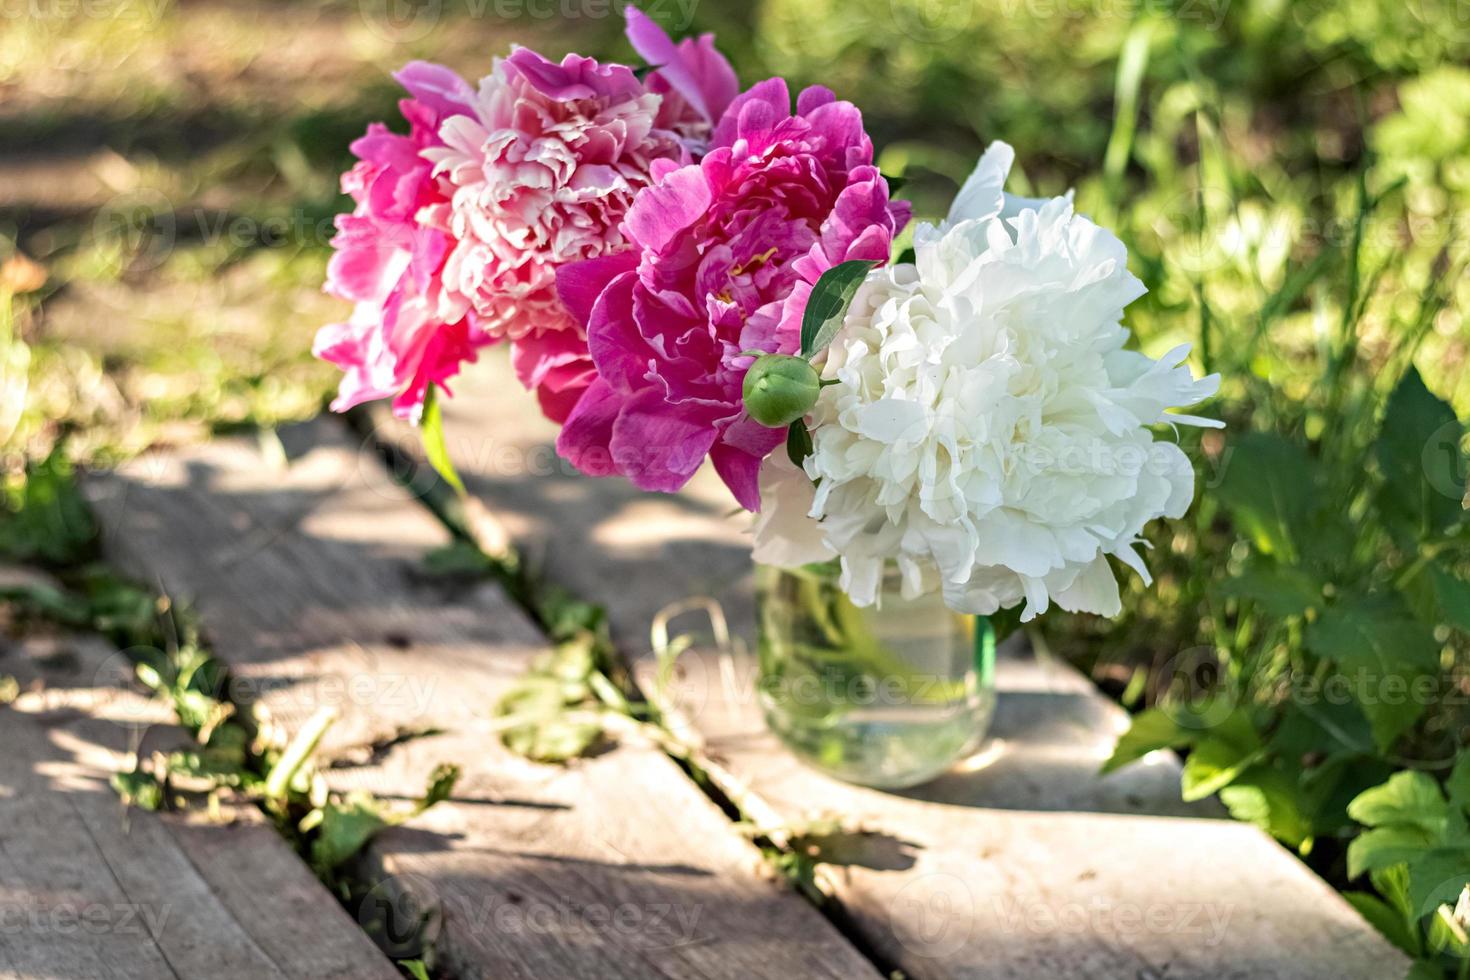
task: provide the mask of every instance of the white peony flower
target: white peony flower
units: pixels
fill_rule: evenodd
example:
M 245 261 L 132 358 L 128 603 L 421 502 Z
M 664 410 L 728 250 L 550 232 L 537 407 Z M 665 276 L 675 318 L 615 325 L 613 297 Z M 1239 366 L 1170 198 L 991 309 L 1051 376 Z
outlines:
M 823 390 L 809 419 L 815 449 L 804 465 L 816 488 L 797 489 L 779 472 L 784 460 L 768 459 L 762 473 L 763 510 L 772 509 L 757 534 L 757 559 L 779 560 L 784 535 L 802 557 L 821 553 L 812 547 L 813 526 L 792 530 L 789 501 L 808 493 L 823 545 L 841 558 L 843 587 L 858 604 L 874 603 L 886 563 L 896 562 L 907 596 L 939 588 L 956 611 L 987 614 L 1025 600 L 1024 621 L 1044 611 L 1053 600 L 1065 609 L 1114 615 L 1121 609 L 1117 584 L 1107 560 L 1112 555 L 1150 579 L 1136 548 L 1143 525 L 1159 516 L 1180 517 L 1193 499 L 1194 475 L 1189 461 L 1175 444 L 1156 440 L 1148 427 L 1161 421 L 1214 426 L 1220 423 L 1168 412 L 1211 396 L 1219 378 L 1193 379 L 1181 346 L 1157 361 L 1123 347 L 1130 334 L 1120 323 L 1124 307 L 1146 290 L 1126 269 L 1126 249 L 1114 235 L 1074 212 L 1070 197 L 1030 202 L 1001 192 L 1014 152 L 998 142 L 987 150 L 943 223 L 916 231 L 916 263 L 874 270 L 859 290 L 843 326 L 826 353 Z

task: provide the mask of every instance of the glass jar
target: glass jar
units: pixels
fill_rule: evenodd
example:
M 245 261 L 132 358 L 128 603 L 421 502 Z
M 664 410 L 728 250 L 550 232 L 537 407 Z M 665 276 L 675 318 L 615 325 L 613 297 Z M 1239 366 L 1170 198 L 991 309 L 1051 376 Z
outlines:
M 878 605 L 857 608 L 840 589 L 836 563 L 785 569 L 759 565 L 755 571 L 758 627 L 759 696 L 767 725 L 786 747 L 808 764 L 841 780 L 881 788 L 905 788 L 934 779 L 977 748 L 994 710 L 994 634 L 987 620 L 951 612 L 937 593 L 910 600 L 901 597 L 897 572 L 884 579 Z

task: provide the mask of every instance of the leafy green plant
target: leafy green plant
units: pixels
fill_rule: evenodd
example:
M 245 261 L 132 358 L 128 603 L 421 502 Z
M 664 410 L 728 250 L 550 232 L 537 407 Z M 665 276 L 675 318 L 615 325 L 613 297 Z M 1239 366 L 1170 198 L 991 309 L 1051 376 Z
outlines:
M 0 556 L 16 561 L 41 563 L 56 566 L 74 563 L 85 556 L 96 532 L 90 513 L 75 482 L 73 468 L 62 447 L 58 446 L 45 458 L 8 477 L 0 476 Z
M 1365 791 L 1349 803 L 1349 814 L 1367 829 L 1348 846 L 1348 874 L 1353 879 L 1367 875 L 1377 893 L 1348 892 L 1346 898 L 1390 940 L 1420 961 L 1413 977 L 1470 976 L 1470 824 L 1466 824 L 1470 800 L 1470 756 L 1459 762 L 1443 787 L 1425 772 L 1401 771 L 1382 784 Z
M 1182 784 L 1186 800 L 1217 794 L 1235 817 L 1255 823 L 1308 856 L 1322 839 L 1332 842 L 1318 867 L 1341 882 L 1369 871 L 1384 903 L 1422 918 L 1459 893 L 1463 880 L 1447 894 L 1424 892 L 1426 875 L 1446 883 L 1455 861 L 1470 873 L 1459 804 L 1470 790 L 1470 758 L 1461 755 L 1468 718 L 1457 694 L 1465 684 L 1470 623 L 1470 519 L 1462 505 L 1465 488 L 1464 426 L 1410 367 L 1388 398 L 1377 431 L 1362 452 L 1370 467 L 1271 433 L 1250 433 L 1228 443 L 1229 458 L 1214 497 L 1240 537 L 1227 573 L 1209 586 L 1220 642 L 1200 657 L 1182 657 L 1155 705 L 1137 716 L 1104 769 L 1111 770 L 1159 748 L 1188 749 Z M 1408 864 L 1408 885 L 1399 884 L 1392 866 Z M 1345 875 L 1340 865 L 1342 841 L 1347 843 Z

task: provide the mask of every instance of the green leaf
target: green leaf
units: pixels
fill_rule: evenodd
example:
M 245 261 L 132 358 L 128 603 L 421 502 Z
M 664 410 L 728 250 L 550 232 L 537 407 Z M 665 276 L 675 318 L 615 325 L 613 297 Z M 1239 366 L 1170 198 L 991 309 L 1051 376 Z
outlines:
M 1239 774 L 1233 782 L 1220 790 L 1220 799 L 1235 819 L 1254 824 L 1280 841 L 1299 850 L 1306 850 L 1313 838 L 1312 822 L 1304 811 L 1304 803 L 1299 786 L 1286 772 L 1258 764 Z
M 1417 923 L 1418 918 L 1414 913 L 1408 896 L 1409 878 L 1407 866 L 1401 864 L 1370 872 L 1369 879 L 1373 887 L 1391 907 L 1395 909 L 1406 922 Z
M 1470 882 L 1470 850 L 1465 847 L 1438 847 L 1424 853 L 1409 863 L 1409 882 L 1408 897 L 1414 910 L 1421 916 L 1431 914 L 1439 905 L 1454 902 Z
M 439 475 L 462 496 L 466 493 L 465 487 L 454 466 L 447 448 L 437 388 L 431 384 L 426 391 L 420 428 L 422 442 L 427 460 Z
M 1305 810 L 1309 813 L 1315 836 L 1346 839 L 1360 832 L 1361 828 L 1347 815 L 1347 806 L 1360 793 L 1387 779 L 1395 771 L 1391 765 L 1379 759 L 1350 752 L 1339 752 L 1329 756 L 1319 764 L 1306 769 L 1298 779 Z
M 24 583 L 12 587 L 0 588 L 0 601 L 15 606 L 18 613 L 50 620 L 60 624 L 76 627 L 87 627 L 93 624 L 92 604 L 83 597 L 59 590 L 42 583 Z
M 58 445 L 45 460 L 29 465 L 17 484 L 0 484 L 0 556 L 21 561 L 38 561 L 55 565 L 71 565 L 85 560 L 95 540 L 96 526 L 76 481 L 72 466 L 62 446 Z
M 1251 560 L 1240 575 L 1220 583 L 1214 590 L 1219 596 L 1252 601 L 1269 615 L 1282 618 L 1303 615 L 1308 609 L 1319 608 L 1324 604 L 1323 583 L 1316 577 L 1301 568 L 1281 565 L 1269 561 Z
M 486 554 L 474 543 L 462 539 L 429 551 L 424 558 L 424 569 L 431 575 L 444 578 L 473 580 L 491 576 L 500 571 L 500 563 Z
M 1251 538 L 1257 549 L 1290 564 L 1298 564 L 1302 551 L 1301 535 L 1306 532 L 1311 514 L 1316 476 L 1315 464 L 1298 445 L 1268 433 L 1250 433 L 1235 441 L 1229 448 L 1222 480 L 1217 492 L 1238 528 Z
M 786 451 L 789 459 L 796 467 L 801 468 L 806 457 L 812 454 L 813 448 L 811 436 L 803 419 L 797 419 L 790 424 L 786 444 Z
M 359 853 L 373 837 L 392 822 L 382 811 L 380 805 L 369 795 L 359 791 L 351 794 L 342 802 L 329 802 L 322 808 L 316 835 L 312 842 L 311 859 L 313 866 L 320 872 L 331 872 Z
M 803 356 L 810 357 L 826 348 L 840 327 L 853 297 L 869 271 L 879 263 L 874 260 L 847 260 L 825 271 L 812 289 L 803 315 L 800 352 Z
M 1333 754 L 1344 752 L 1359 755 L 1372 755 L 1375 751 L 1370 724 L 1360 708 L 1351 698 L 1328 698 L 1303 683 L 1294 692 L 1295 696 L 1284 712 L 1271 740 L 1274 754 L 1300 765 L 1305 756 L 1325 752 Z M 1388 777 L 1386 773 L 1370 785 L 1377 784 Z
M 424 796 L 417 804 L 415 812 L 422 813 L 437 804 L 449 799 L 462 772 L 458 766 L 448 763 L 437 765 L 431 774 L 429 784 Z
M 1429 568 L 1433 584 L 1435 598 L 1444 622 L 1470 633 L 1470 584 L 1436 563 Z
M 1264 755 L 1264 748 L 1242 756 L 1236 748 L 1223 740 L 1205 739 L 1198 743 L 1185 761 L 1182 777 L 1182 798 L 1187 802 L 1193 802 L 1213 795 L 1232 783 L 1243 771 L 1262 759 Z
M 413 980 L 430 980 L 429 974 L 423 960 L 417 959 L 411 960 L 401 960 L 397 961 L 398 966 L 405 970 Z
M 1439 646 L 1429 628 L 1410 614 L 1397 597 L 1349 595 L 1325 611 L 1307 629 L 1304 641 L 1308 650 L 1339 665 L 1346 676 L 1359 707 L 1370 722 L 1376 744 L 1384 750 L 1417 721 L 1428 707 L 1422 694 L 1416 694 L 1421 679 L 1439 668 Z
M 1406 865 L 1420 857 L 1432 846 L 1434 836 L 1419 828 L 1403 826 L 1387 826 L 1368 829 L 1350 842 L 1347 853 L 1349 878 L 1356 878 L 1366 872 L 1382 870 L 1399 865 Z
M 151 811 L 158 811 L 163 805 L 163 788 L 157 779 L 149 773 L 139 770 L 128 772 L 118 772 L 111 775 L 110 783 L 125 805 Z
M 1463 514 L 1461 505 L 1465 490 L 1464 461 L 1459 445 L 1464 431 L 1452 408 L 1429 391 L 1412 365 L 1390 396 L 1374 450 L 1384 482 L 1379 495 L 1379 507 L 1411 540 L 1420 540 L 1455 523 Z
M 1322 611 L 1318 619 L 1309 625 L 1303 641 L 1309 651 L 1338 665 L 1347 677 L 1356 700 L 1370 722 L 1376 744 L 1385 750 L 1417 721 L 1428 707 L 1422 695 L 1415 694 L 1420 678 L 1439 669 L 1439 648 L 1430 629 L 1410 613 L 1398 596 L 1350 594 Z
M 1378 897 L 1365 892 L 1343 892 L 1343 898 L 1386 938 L 1396 946 L 1411 956 L 1419 956 L 1419 943 L 1414 923 L 1407 922 L 1395 909 Z
M 1405 770 L 1395 774 L 1383 784 L 1366 791 L 1353 800 L 1348 809 L 1349 816 L 1368 827 L 1377 827 L 1395 824 L 1417 827 L 1432 835 L 1442 834 L 1446 828 L 1449 809 L 1437 782 L 1426 773 L 1414 770 Z
M 1452 806 L 1462 810 L 1470 808 L 1470 752 L 1461 752 L 1452 770 L 1445 783 L 1445 788 Z
M 582 755 L 604 734 L 601 725 L 570 715 L 591 694 L 585 679 L 592 669 L 590 658 L 579 666 L 564 658 L 563 648 L 559 648 L 552 659 L 540 661 L 530 673 L 518 680 L 496 705 L 496 714 L 511 722 L 501 734 L 502 742 L 514 752 L 534 761 L 561 763 Z M 569 645 L 567 651 L 576 649 Z
M 1353 682 L 1352 689 L 1370 723 L 1375 743 L 1379 749 L 1386 752 L 1423 717 L 1428 707 L 1411 694 L 1399 695 L 1397 681 L 1381 688 L 1366 679 Z M 1406 678 L 1408 688 L 1412 690 L 1424 675 L 1418 674 Z
M 558 717 L 551 717 L 538 724 L 521 726 L 509 729 L 503 735 L 504 744 L 514 752 L 533 761 L 552 763 L 563 763 L 586 754 L 602 734 L 601 728 L 595 724 L 573 721 Z
M 1102 774 L 1110 773 L 1159 749 L 1179 749 L 1191 744 L 1199 732 L 1181 727 L 1170 714 L 1158 708 L 1149 708 L 1133 717 L 1129 728 L 1119 739 L 1110 758 L 1105 762 L 1101 769 Z

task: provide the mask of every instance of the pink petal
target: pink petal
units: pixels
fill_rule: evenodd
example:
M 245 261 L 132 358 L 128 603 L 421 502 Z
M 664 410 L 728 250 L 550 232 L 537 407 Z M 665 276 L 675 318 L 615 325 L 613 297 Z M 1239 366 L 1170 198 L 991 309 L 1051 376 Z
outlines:
M 717 125 L 711 140 L 711 147 L 731 146 L 738 138 L 772 127 L 778 121 L 790 117 L 790 95 L 786 82 L 779 76 L 757 83 L 732 101 Z
M 415 98 L 441 117 L 457 114 L 470 114 L 475 93 L 470 85 L 448 67 L 424 61 L 413 61 L 392 76 Z
M 637 253 L 629 249 L 612 254 L 566 264 L 558 268 L 556 275 L 556 288 L 558 296 L 577 321 L 585 327 L 590 320 L 593 307 L 598 297 L 609 282 L 620 274 L 636 269 Z
M 759 510 L 760 498 L 758 479 L 762 459 L 724 444 L 717 444 L 711 449 L 710 458 L 718 475 L 731 491 L 737 502 L 742 508 L 754 512 Z
M 714 47 L 712 34 L 702 35 L 698 41 L 687 39 L 676 46 L 658 24 L 630 3 L 625 9 L 627 20 L 626 34 L 635 51 L 649 64 L 659 69 L 658 74 L 709 122 L 714 122 L 725 110 L 738 90 L 738 79 L 728 62 Z
M 836 101 L 836 96 L 830 89 L 820 85 L 813 85 L 805 89 L 798 95 L 797 106 L 797 114 L 805 116 L 819 107 Z
M 707 406 L 687 402 L 676 405 L 668 403 L 657 388 L 647 388 L 633 396 L 624 403 L 613 425 L 610 445 L 616 466 L 640 489 L 673 492 L 681 489 L 698 469 L 717 437 L 718 431 L 712 423 L 721 410 L 721 406 Z
M 639 332 L 634 310 L 634 293 L 637 282 L 636 272 L 626 272 L 611 281 L 599 297 L 589 321 L 587 345 L 591 356 L 597 366 L 599 377 L 619 392 L 631 392 L 642 385 L 652 353 L 646 340 Z
M 659 183 L 642 190 L 634 200 L 624 220 L 622 228 L 624 237 L 646 249 L 660 251 L 681 232 L 703 216 L 711 201 L 710 188 L 699 165 L 689 165 L 669 174 Z
M 613 435 L 613 427 L 624 399 L 599 378 L 586 390 L 566 419 L 556 443 L 556 451 L 580 471 L 588 476 L 605 477 L 615 473 L 610 447 Z
M 543 387 L 536 390 L 538 401 L 544 416 L 552 422 L 564 423 L 580 402 L 586 390 L 586 386 L 579 386 L 563 390 L 554 390 L 548 387 Z

